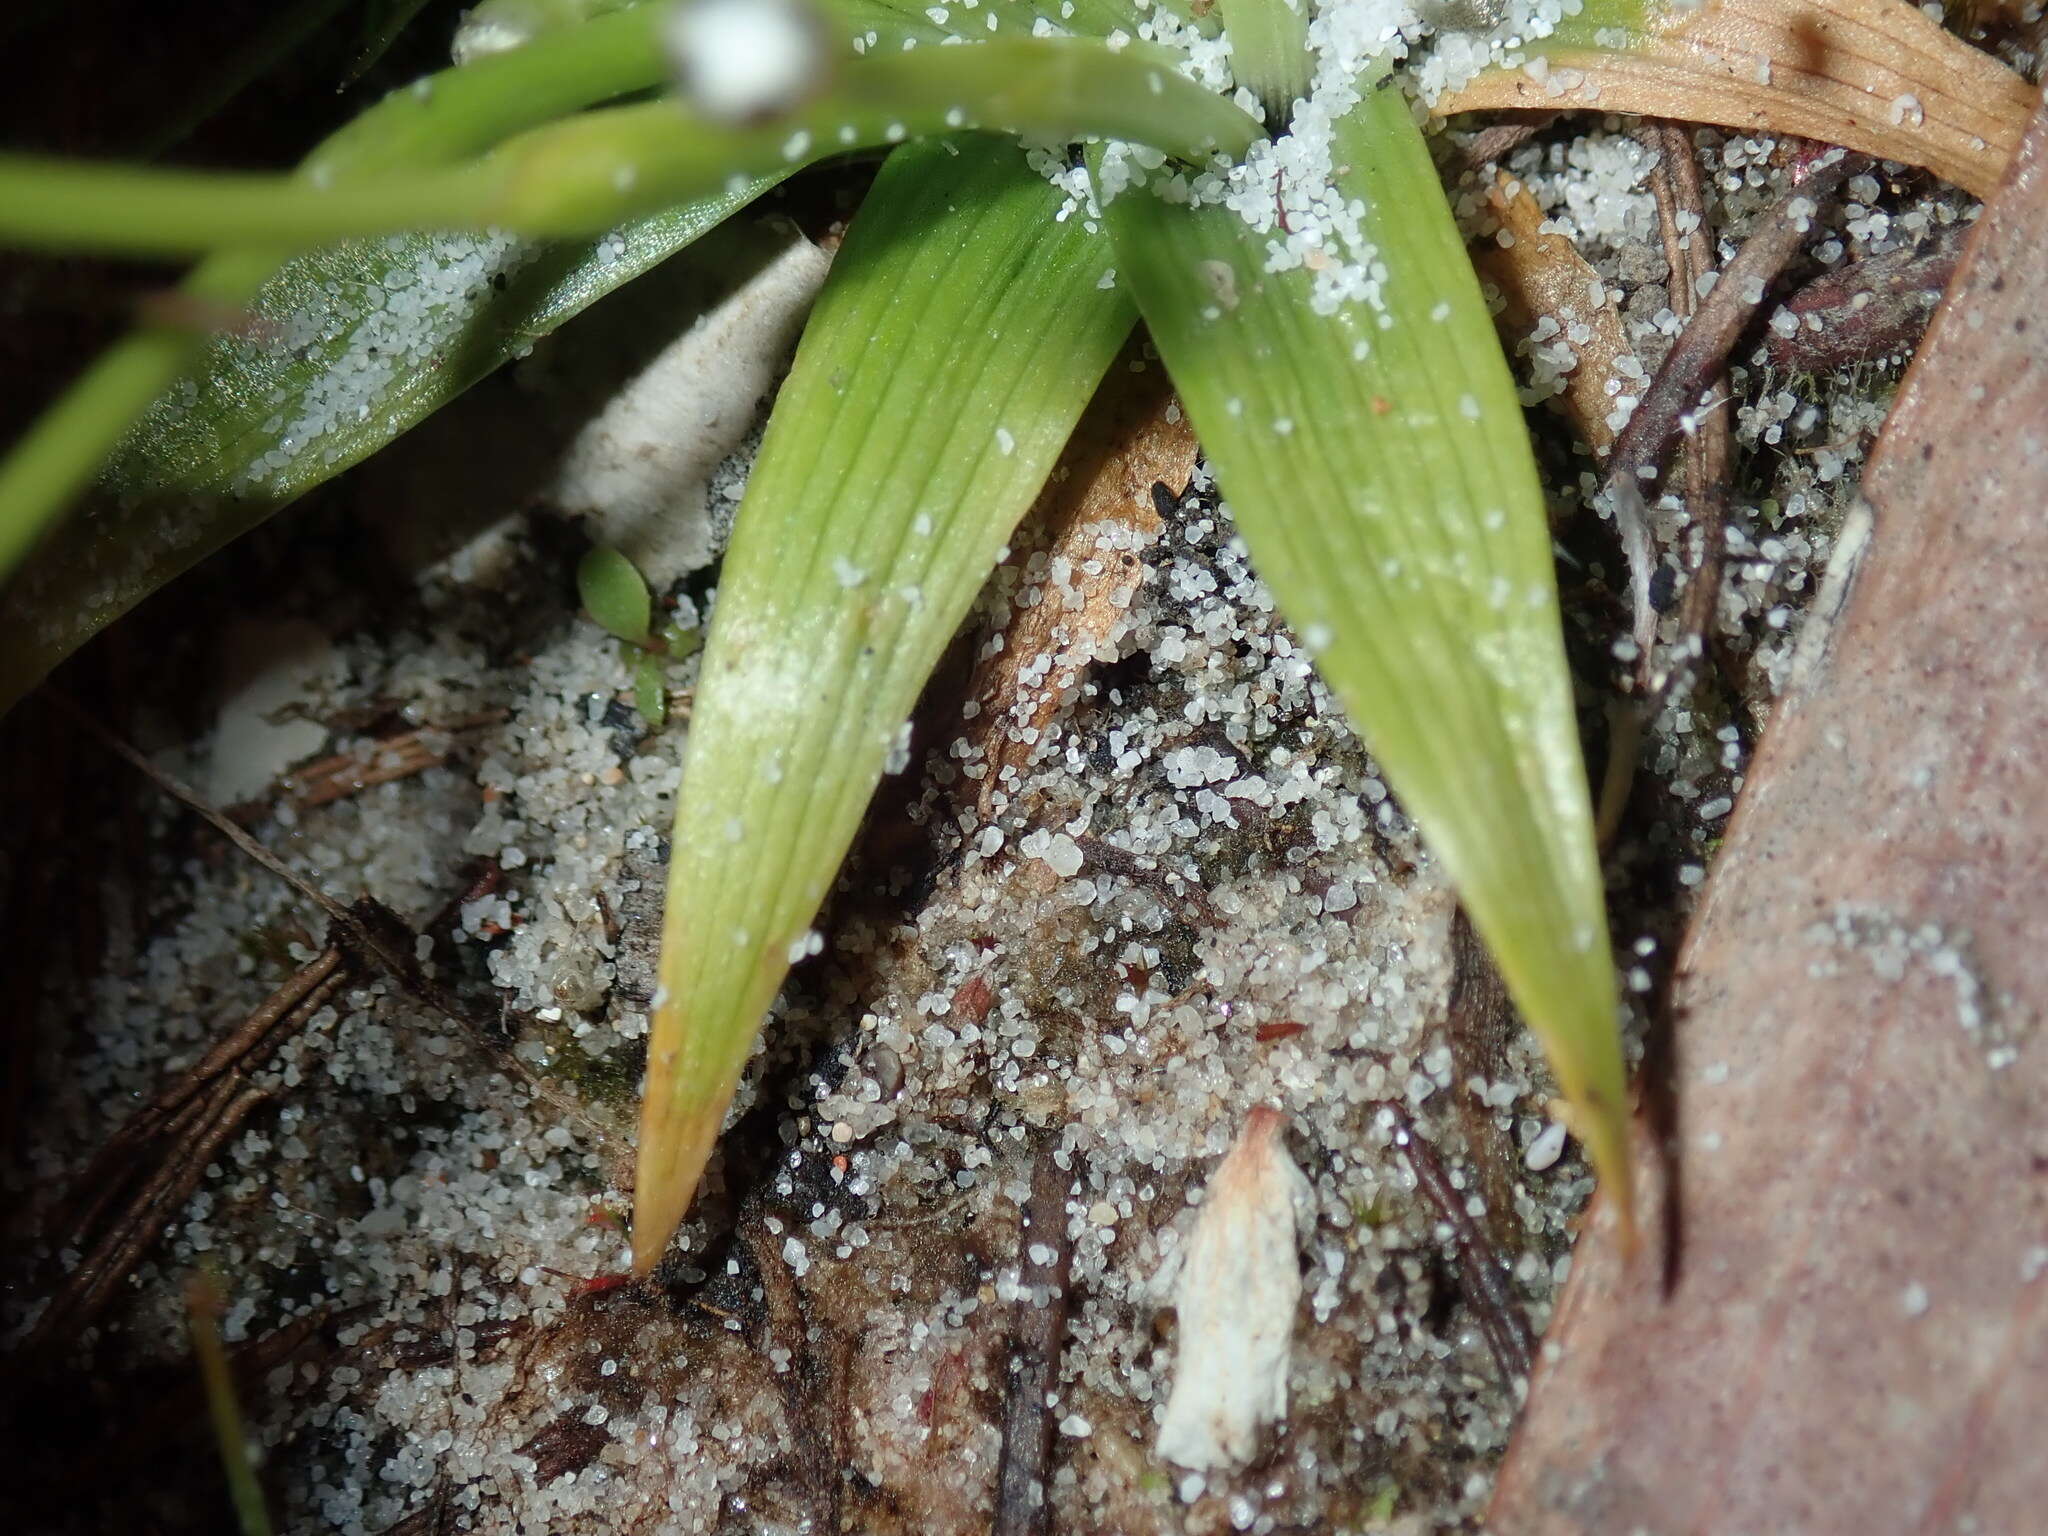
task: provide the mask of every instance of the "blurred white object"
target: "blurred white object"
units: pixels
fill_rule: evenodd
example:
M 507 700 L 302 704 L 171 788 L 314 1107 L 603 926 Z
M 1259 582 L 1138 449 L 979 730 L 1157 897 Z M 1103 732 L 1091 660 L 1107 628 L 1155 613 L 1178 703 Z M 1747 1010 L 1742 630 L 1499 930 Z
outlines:
M 826 76 L 829 57 L 825 30 L 815 10 L 797 0 L 684 0 L 668 23 L 667 38 L 671 61 L 686 101 L 708 118 L 739 125 L 790 110 L 819 89 Z
M 1254 1456 L 1260 1430 L 1285 1416 L 1291 1335 L 1302 1288 L 1298 1254 L 1301 1238 L 1313 1222 L 1313 1194 L 1283 1144 L 1287 1119 L 1277 1110 L 1261 1106 L 1251 1112 L 1233 1145 L 1211 1177 L 1172 1292 L 1178 1313 L 1178 1346 L 1173 1385 L 1156 1445 L 1160 1457 L 1197 1471 L 1240 1464 Z

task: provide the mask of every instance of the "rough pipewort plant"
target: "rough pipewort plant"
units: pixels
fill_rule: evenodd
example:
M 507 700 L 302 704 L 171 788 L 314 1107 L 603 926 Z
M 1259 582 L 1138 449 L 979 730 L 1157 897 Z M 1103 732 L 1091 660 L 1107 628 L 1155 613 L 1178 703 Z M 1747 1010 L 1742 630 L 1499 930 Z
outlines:
M 776 404 L 727 556 L 688 741 L 646 1085 L 633 1241 L 636 1270 L 651 1270 L 687 1210 L 762 1019 L 790 964 L 817 948 L 812 925 L 881 773 L 902 754 L 902 721 L 1138 318 L 1165 360 L 1259 569 L 1447 869 L 1528 1022 L 1545 1042 L 1582 1136 L 1625 1222 L 1630 1210 L 1617 1004 L 1540 491 L 1507 369 L 1395 64 L 1401 35 L 1346 31 L 1341 3 L 1308 24 L 1281 0 L 1224 7 L 1239 33 L 1235 67 L 1261 94 L 1227 100 L 1231 64 L 1213 20 L 1104 2 L 1057 21 L 1020 8 L 981 34 L 871 0 L 811 11 L 777 0 L 699 0 L 679 11 L 638 5 L 538 34 L 387 99 L 286 177 L 132 169 L 0 155 L 0 239 L 40 248 L 204 257 L 187 291 L 217 306 L 264 305 L 265 280 L 290 285 L 294 247 L 458 225 L 564 240 L 627 226 L 637 264 L 657 260 L 801 165 L 852 149 L 891 148 L 833 270 Z M 108 615 L 293 494 L 364 455 L 447 396 L 376 397 L 309 469 L 287 437 L 217 432 L 170 470 L 168 447 L 194 424 L 162 405 L 124 445 L 110 479 L 214 493 L 228 510 L 196 537 L 127 527 Z M 109 355 L 0 466 L 0 560 L 16 565 L 152 397 L 203 353 L 202 389 L 232 344 L 159 323 Z M 9 624 L 28 634 L 68 590 L 39 568 L 19 580 Z M 93 625 L 16 649 L 7 691 L 16 695 Z M 539 316 L 543 330 L 602 290 L 588 281 Z M 683 83 L 670 98 L 615 104 L 667 73 Z

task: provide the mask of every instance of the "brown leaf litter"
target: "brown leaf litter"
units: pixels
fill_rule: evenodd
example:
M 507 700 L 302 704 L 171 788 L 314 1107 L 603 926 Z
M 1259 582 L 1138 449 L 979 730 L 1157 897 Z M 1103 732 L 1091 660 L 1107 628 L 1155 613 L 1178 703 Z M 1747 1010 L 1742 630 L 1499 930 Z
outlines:
M 1704 5 L 1671 7 L 1668 18 L 1620 52 L 1564 47 L 1543 48 L 1521 67 L 1488 71 L 1433 104 L 1438 115 L 1473 111 L 1570 109 L 1630 113 L 1767 133 L 1798 135 L 1927 169 L 1981 197 L 1993 191 L 2025 128 L 2036 96 L 2033 87 L 1997 59 L 1959 39 L 1905 0 L 1708 0 Z

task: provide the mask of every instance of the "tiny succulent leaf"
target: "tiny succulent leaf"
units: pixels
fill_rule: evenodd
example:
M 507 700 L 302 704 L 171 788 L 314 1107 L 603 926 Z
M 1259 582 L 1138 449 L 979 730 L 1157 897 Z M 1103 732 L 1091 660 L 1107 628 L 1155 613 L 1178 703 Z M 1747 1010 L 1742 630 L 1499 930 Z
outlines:
M 652 599 L 644 579 L 626 556 L 612 547 L 599 545 L 587 551 L 579 563 L 577 574 L 578 595 L 585 610 L 596 623 L 619 639 L 644 647 L 651 641 Z
M 1362 202 L 1371 250 L 1350 252 L 1351 272 L 1268 271 L 1268 239 L 1226 207 L 1191 208 L 1143 190 L 1116 198 L 1107 211 L 1123 273 L 1187 407 L 1258 568 L 1452 879 L 1527 1021 L 1545 1044 L 1600 1173 L 1626 1210 L 1625 1085 L 1602 891 L 1561 630 L 1545 510 L 1517 399 L 1481 293 L 1404 96 L 1377 89 L 1339 123 L 1331 151 L 1339 193 Z M 1365 283 L 1374 296 L 1333 303 L 1315 284 L 1332 276 Z
M 660 990 L 653 1020 L 637 1174 L 634 1250 L 638 1270 L 650 1269 L 685 1213 L 766 1010 L 813 923 L 918 695 L 1134 320 L 1127 299 L 1104 280 L 1112 263 L 1107 239 L 1079 219 L 1057 220 L 1062 194 L 1031 170 L 1015 145 L 972 135 L 896 151 L 855 217 L 775 406 L 727 554 L 693 708 L 670 873 Z

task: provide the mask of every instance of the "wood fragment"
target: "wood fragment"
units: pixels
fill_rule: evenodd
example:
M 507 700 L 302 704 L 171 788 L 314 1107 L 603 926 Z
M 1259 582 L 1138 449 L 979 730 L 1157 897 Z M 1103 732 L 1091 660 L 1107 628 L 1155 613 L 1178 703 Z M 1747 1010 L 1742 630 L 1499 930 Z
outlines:
M 1961 223 L 1944 227 L 1918 248 L 1880 253 L 1826 273 L 1789 295 L 1781 307 L 1796 323 L 1790 331 L 1767 330 L 1763 343 L 1766 363 L 1792 372 L 1819 374 L 1909 355 L 1921 338 L 1954 273 L 1969 224 Z
M 505 711 L 496 710 L 435 726 L 424 726 L 376 741 L 364 749 L 336 754 L 296 767 L 279 784 L 286 797 L 300 809 L 309 809 L 334 802 L 379 785 L 399 781 L 446 762 L 449 755 L 447 737 L 503 720 Z
M 49 1234 L 50 1246 L 79 1250 L 81 1259 L 56 1290 L 24 1348 L 33 1356 L 60 1345 L 94 1322 L 195 1189 L 214 1153 L 271 1094 L 250 1084 L 250 1077 L 279 1045 L 305 1027 L 345 982 L 339 951 L 331 949 L 300 970 L 119 1129 L 75 1183 L 60 1230 Z
M 228 1081 L 210 1099 L 196 1137 L 183 1143 L 165 1160 L 54 1295 L 23 1348 L 32 1359 L 68 1341 L 100 1315 L 199 1184 L 208 1164 L 254 1109 L 271 1098 L 269 1090 Z
M 1513 1199 L 1517 1160 L 1512 1142 L 1497 1124 L 1494 1112 L 1464 1086 L 1474 1078 L 1492 1081 L 1504 1075 L 1508 1043 L 1521 1026 L 1500 971 L 1461 906 L 1453 914 L 1450 939 L 1452 974 L 1444 1030 L 1452 1056 L 1455 1090 L 1453 1096 L 1487 1210 L 1486 1221 L 1496 1248 L 1518 1252 L 1527 1240 Z
M 1529 139 L 1553 125 L 1561 114 L 1549 110 L 1524 113 L 1503 114 L 1502 120 L 1492 121 L 1475 135 L 1465 149 L 1465 163 L 1476 168 L 1493 165 L 1504 159 Z
M 1023 1294 L 1013 1307 L 1010 1350 L 1001 1414 L 1001 1444 L 991 1536 L 1045 1536 L 1051 1529 L 1051 1467 L 1056 1425 L 1048 1402 L 1058 1383 L 1058 1364 L 1066 1341 L 1072 1244 L 1068 1234 L 1067 1208 L 1073 1189 L 1073 1176 L 1059 1168 L 1050 1145 L 1042 1149 L 1034 1166 L 1031 1192 L 1022 1214 L 1019 1237 L 1019 1282 Z
M 837 1428 L 828 1427 L 833 1400 L 844 1395 L 843 1372 L 834 1371 L 815 1345 L 796 1279 L 759 1216 L 744 1224 L 741 1233 L 761 1283 L 765 1320 L 762 1355 L 778 1349 L 785 1353 L 787 1366 L 773 1373 L 805 1472 L 806 1486 L 816 1505 L 819 1531 L 839 1531 L 844 1455 Z
M 491 1026 L 471 1014 L 447 988 L 426 974 L 415 951 L 419 932 L 383 903 L 368 895 L 347 906 L 290 867 L 260 841 L 61 692 L 48 687 L 42 691 L 71 720 L 133 766 L 161 790 L 196 813 L 242 853 L 309 899 L 334 923 L 349 946 L 384 970 L 406 992 L 458 1026 L 495 1066 L 521 1082 L 537 1098 L 580 1127 L 614 1161 L 622 1156 L 617 1137 L 574 1099 L 554 1088 L 517 1056 L 503 1048 Z
M 1846 157 L 1813 170 L 1782 197 L 1727 265 L 1679 335 L 1614 446 L 1605 489 L 1631 565 L 1639 669 L 1645 667 L 1655 638 L 1655 613 L 1647 594 L 1654 563 L 1645 493 L 1661 476 L 1666 455 L 1681 432 L 1696 435 L 1705 416 L 1718 413 L 1718 405 L 1705 399 L 1738 338 L 1751 322 L 1773 283 L 1816 225 L 1818 210 L 1860 162 Z M 1726 477 L 1725 457 L 1719 465 L 1703 460 L 1700 477 Z M 1641 669 L 1637 679 L 1644 688 L 1667 685 Z M 1685 666 L 1695 658 L 1680 654 L 1674 662 Z
M 978 815 L 985 825 L 997 819 L 992 802 L 1012 792 L 1091 667 L 1105 660 L 1145 571 L 1143 553 L 1165 528 L 1153 491 L 1161 483 L 1177 499 L 1192 478 L 1197 452 L 1193 431 L 1159 368 L 1140 374 L 1113 370 L 1122 387 L 1105 391 L 1083 417 L 1072 441 L 1024 526 L 1037 529 L 1044 543 L 1019 557 L 1036 576 L 1023 588 L 1002 635 L 1003 645 L 978 663 L 966 696 L 978 709 L 967 736 L 982 754 Z
M 1183 1246 L 1172 1296 L 1178 1319 L 1172 1385 L 1155 1444 L 1160 1459 L 1199 1472 L 1241 1466 L 1257 1455 L 1265 1428 L 1286 1417 L 1293 1331 L 1301 1294 L 1300 1243 L 1313 1218 L 1314 1193 L 1286 1148 L 1287 1117 L 1263 1104 L 1249 1111 L 1228 1152 L 1210 1174 L 1191 1235 Z
M 294 973 L 248 1015 L 226 1033 L 194 1064 L 177 1075 L 115 1131 L 72 1185 L 76 1195 L 67 1203 L 67 1229 L 73 1247 L 99 1226 L 107 1208 L 119 1198 L 135 1166 L 147 1160 L 151 1147 L 173 1142 L 196 1122 L 202 1096 L 211 1095 L 225 1074 L 245 1075 L 260 1065 L 285 1039 L 296 1033 L 335 992 L 344 959 L 339 949 L 331 946 Z
M 1473 255 L 1480 272 L 1498 288 L 1505 303 L 1495 319 L 1512 348 L 1526 340 L 1540 319 L 1550 318 L 1564 334 L 1583 328 L 1585 339 L 1570 340 L 1579 360 L 1564 381 L 1564 391 L 1546 402 L 1560 410 L 1596 456 L 1605 457 L 1616 435 L 1607 422 L 1615 407 L 1609 385 L 1621 357 L 1634 357 L 1614 295 L 1606 294 L 1599 275 L 1565 236 L 1543 228 L 1547 216 L 1523 183 L 1498 171 L 1486 191 L 1487 200 L 1512 244 L 1482 246 Z
M 1651 711 L 1687 677 L 1709 643 L 1723 575 L 1732 442 L 1726 406 L 1729 398 L 1724 359 L 1704 387 L 1683 442 L 1685 502 L 1696 553 L 1680 608 L 1671 664 L 1661 675 L 1655 668 L 1656 621 L 1646 581 L 1632 595 L 1637 607 L 1636 692 L 1651 701 Z M 1669 291 L 1673 311 L 1690 326 L 1700 305 L 1699 289 L 1717 271 L 1690 127 L 1659 120 L 1645 125 L 1642 135 L 1660 157 L 1651 181 L 1671 275 Z M 1627 498 L 1615 498 L 1617 516 Z

